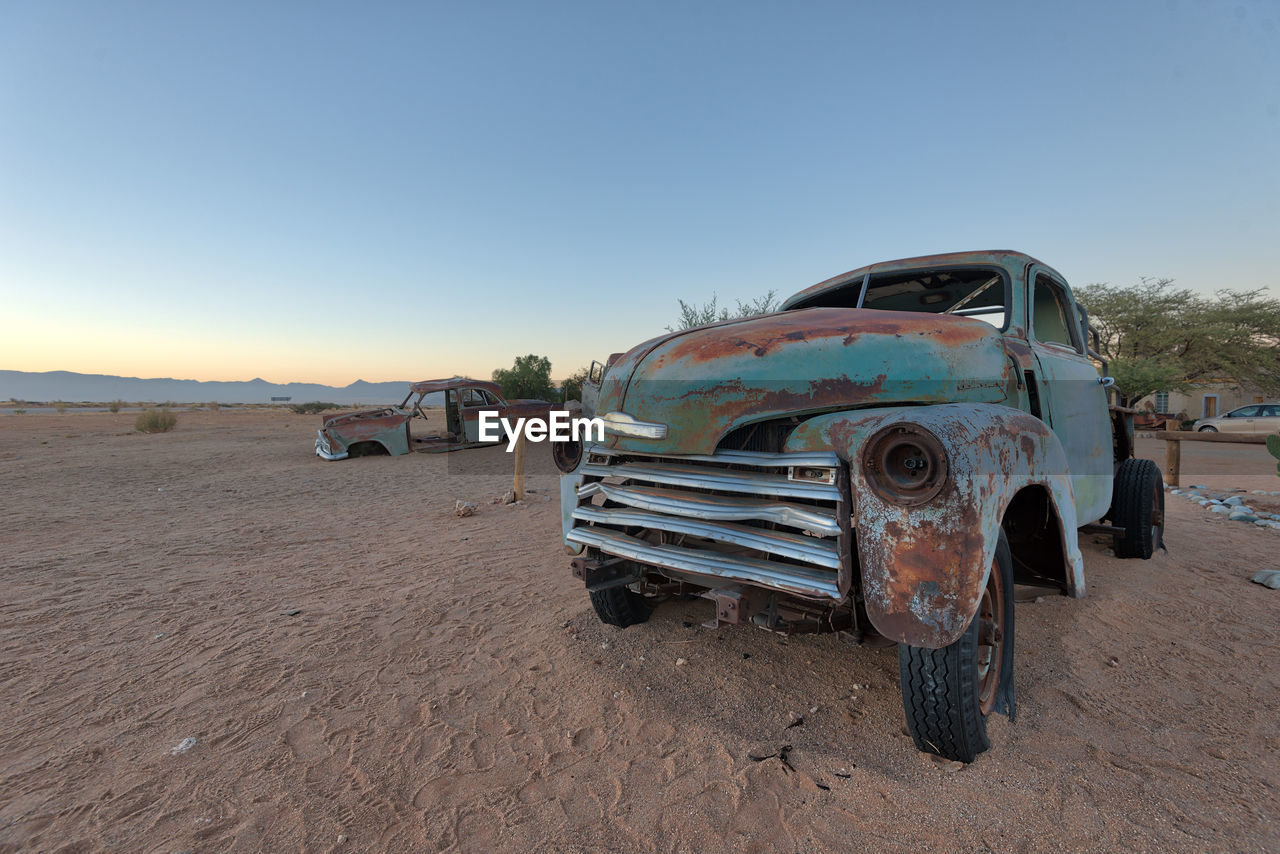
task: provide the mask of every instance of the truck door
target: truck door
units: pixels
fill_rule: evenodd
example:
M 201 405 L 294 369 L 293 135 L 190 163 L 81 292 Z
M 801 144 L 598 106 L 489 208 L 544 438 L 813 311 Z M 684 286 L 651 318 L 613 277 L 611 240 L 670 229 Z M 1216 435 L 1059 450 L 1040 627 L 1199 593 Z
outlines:
M 1107 397 L 1097 369 L 1087 357 L 1075 309 L 1066 286 L 1042 269 L 1033 268 L 1029 274 L 1031 283 L 1029 329 L 1032 348 L 1042 382 L 1042 416 L 1061 441 L 1067 457 L 1079 525 L 1099 520 L 1108 512 L 1112 495 L 1113 447 Z

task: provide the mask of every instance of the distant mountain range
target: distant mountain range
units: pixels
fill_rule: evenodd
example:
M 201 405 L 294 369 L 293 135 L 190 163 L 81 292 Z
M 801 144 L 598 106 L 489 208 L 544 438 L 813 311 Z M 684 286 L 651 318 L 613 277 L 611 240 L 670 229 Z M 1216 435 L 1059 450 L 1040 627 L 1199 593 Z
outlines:
M 322 401 L 343 404 L 381 404 L 400 403 L 408 392 L 409 381 L 371 383 L 359 380 L 341 388 L 318 384 L 302 383 L 276 384 L 261 379 L 227 382 L 183 380 L 167 378 L 140 378 L 78 373 L 62 371 L 36 372 L 0 370 L 0 401 L 11 399 L 26 401 L 108 402 L 119 399 L 126 402 L 223 403 L 270 403 L 273 397 L 290 397 L 292 403 Z

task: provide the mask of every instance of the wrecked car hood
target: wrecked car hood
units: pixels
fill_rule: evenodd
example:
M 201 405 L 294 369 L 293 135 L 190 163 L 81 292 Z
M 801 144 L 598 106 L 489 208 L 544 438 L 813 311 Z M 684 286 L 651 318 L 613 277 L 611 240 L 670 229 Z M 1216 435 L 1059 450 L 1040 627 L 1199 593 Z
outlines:
M 782 416 L 799 416 L 895 403 L 994 402 L 1004 401 L 1010 377 L 1000 332 L 983 321 L 951 315 L 844 308 L 814 308 L 777 313 L 696 328 L 649 340 L 626 353 L 610 367 L 602 383 L 598 415 L 618 410 L 642 421 L 669 425 L 666 438 L 650 439 L 610 436 L 609 447 L 654 453 L 711 454 L 727 433 L 742 425 Z

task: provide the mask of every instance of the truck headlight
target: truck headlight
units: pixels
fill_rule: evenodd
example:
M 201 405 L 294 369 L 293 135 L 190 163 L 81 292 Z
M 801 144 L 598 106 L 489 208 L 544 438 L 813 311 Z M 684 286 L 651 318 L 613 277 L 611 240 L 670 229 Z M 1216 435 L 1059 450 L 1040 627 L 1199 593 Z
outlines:
M 570 440 L 552 442 L 552 453 L 555 464 L 562 473 L 569 474 L 576 470 L 581 460 L 583 452 L 583 444 L 580 440 L 568 439 Z
M 862 457 L 862 466 L 871 487 L 883 498 L 898 504 L 917 505 L 928 501 L 938 494 L 947 480 L 948 472 L 948 459 L 942 444 L 932 433 L 921 426 L 903 422 L 884 427 L 871 436 L 864 446 Z

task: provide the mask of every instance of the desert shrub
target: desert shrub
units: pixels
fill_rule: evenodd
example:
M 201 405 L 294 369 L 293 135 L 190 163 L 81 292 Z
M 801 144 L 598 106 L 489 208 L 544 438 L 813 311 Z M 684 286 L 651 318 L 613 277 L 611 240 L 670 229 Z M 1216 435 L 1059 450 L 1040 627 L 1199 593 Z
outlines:
M 17 408 L 13 410 L 13 415 L 22 415 L 26 414 L 26 408 Z
M 57 413 L 62 414 L 66 412 L 67 408 L 67 403 L 63 401 L 54 401 L 54 407 Z
M 118 399 L 112 401 L 108 404 L 108 408 L 111 413 L 118 413 L 123 405 L 123 401 Z
M 165 408 L 149 410 L 140 413 L 135 421 L 135 429 L 140 432 L 149 433 L 156 433 L 167 432 L 175 426 L 177 420 L 176 416 Z
M 290 405 L 289 408 L 292 412 L 299 414 L 315 414 L 330 409 L 335 409 L 339 408 L 338 403 L 322 402 L 315 401 L 300 404 Z
M 1280 435 L 1268 435 L 1266 441 L 1266 446 L 1270 454 L 1275 458 L 1280 459 Z M 1277 473 L 1280 477 L 1280 463 L 1277 463 Z

